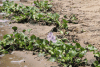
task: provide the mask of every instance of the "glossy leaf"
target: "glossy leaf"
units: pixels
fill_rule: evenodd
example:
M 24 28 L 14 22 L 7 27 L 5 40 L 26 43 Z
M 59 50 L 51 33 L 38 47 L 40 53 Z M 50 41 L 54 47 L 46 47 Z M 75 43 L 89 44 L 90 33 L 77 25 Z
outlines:
M 51 57 L 49 60 L 52 62 L 55 62 L 56 60 L 56 58 L 55 57 Z
M 15 25 L 14 27 L 11 28 L 16 32 L 17 28 Z

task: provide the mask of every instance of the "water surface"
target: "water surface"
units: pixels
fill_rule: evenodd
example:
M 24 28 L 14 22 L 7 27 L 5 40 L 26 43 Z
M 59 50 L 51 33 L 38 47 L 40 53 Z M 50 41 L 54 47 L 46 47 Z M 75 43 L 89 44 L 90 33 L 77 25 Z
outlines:
M 0 58 L 0 67 L 30 67 L 25 61 L 19 62 L 17 61 L 24 60 L 23 58 L 18 57 L 14 55 L 6 54 L 5 56 L 1 57 Z M 15 62 L 14 63 L 14 61 L 15 61 Z

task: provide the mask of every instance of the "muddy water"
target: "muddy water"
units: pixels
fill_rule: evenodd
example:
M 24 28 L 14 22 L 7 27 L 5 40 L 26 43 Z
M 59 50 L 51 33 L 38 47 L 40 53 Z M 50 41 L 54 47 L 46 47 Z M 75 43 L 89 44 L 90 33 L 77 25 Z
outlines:
M 29 66 L 28 65 L 28 64 L 24 62 L 23 58 L 20 58 L 14 55 L 11 55 L 7 54 L 2 57 L 0 57 L 0 67 L 31 67 Z M 0 14 L 0 40 L 2 40 L 4 35 L 13 33 L 13 32 L 10 27 L 11 27 L 10 24 L 8 24 L 7 20 L 5 23 L 4 20 L 5 21 L 2 16 Z M 3 19 L 4 21 L 2 21 Z
M 23 58 L 20 58 L 14 55 L 7 54 L 1 58 L 0 58 L 0 67 L 31 67 L 27 63 L 25 63 L 25 60 Z M 22 60 L 22 61 L 21 60 Z M 21 61 L 21 62 L 20 61 Z
M 4 35 L 9 34 L 12 32 L 8 30 L 8 29 L 10 25 L 6 22 L 9 20 L 4 20 L 2 16 L 0 14 L 0 40 L 2 40 Z
M 12 27 L 10 25 L 9 22 L 8 24 L 9 20 L 3 18 L 4 15 L 5 14 L 0 12 L 0 40 L 2 40 L 4 35 L 13 33 L 14 32 L 8 29 Z M 1 2 L 0 2 L 1 5 L 3 3 Z
M 0 54 L 0 67 L 31 67 L 26 63 L 25 62 L 23 58 L 20 58 L 14 55 L 7 54 L 2 57 L 1 56 Z M 0 12 L 0 42 L 2 40 L 4 35 L 13 33 L 13 30 L 12 32 L 11 27 L 9 23 L 8 24 L 9 21 L 5 19 L 3 19 L 3 17 Z M 1 1 L 0 3 L 1 5 Z
M 4 28 L 4 24 L 5 23 L 1 22 L 3 20 L 3 16 L 1 14 L 0 17 L 0 40 L 2 40 L 4 35 L 7 33 L 6 29 Z M 3 3 L 1 2 L 0 2 L 1 5 Z M 0 11 L 0 13 L 1 13 L 1 12 Z

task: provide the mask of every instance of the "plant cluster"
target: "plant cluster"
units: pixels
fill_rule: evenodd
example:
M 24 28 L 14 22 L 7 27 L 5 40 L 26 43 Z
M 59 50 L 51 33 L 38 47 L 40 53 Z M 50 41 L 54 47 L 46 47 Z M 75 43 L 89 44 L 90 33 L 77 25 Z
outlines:
M 31 4 L 34 6 L 24 6 L 23 4 L 19 4 L 19 5 L 13 2 L 14 1 L 11 2 L 7 1 L 3 2 L 2 9 L 1 7 L 2 12 L 6 12 L 7 13 L 6 17 L 11 17 L 12 14 L 12 20 L 16 21 L 17 22 L 26 22 L 32 20 L 33 22 L 34 23 L 39 22 L 37 23 L 42 22 L 44 23 L 45 21 L 45 24 L 49 25 L 52 24 L 56 24 L 56 27 L 59 28 L 60 32 L 65 33 L 66 33 L 67 29 L 68 29 L 68 27 L 67 23 L 70 22 L 65 19 L 62 19 L 63 23 L 60 23 L 59 18 L 60 17 L 59 14 L 55 13 L 52 13 L 50 12 L 52 5 L 49 4 L 48 1 L 43 0 L 45 1 L 37 1 L 39 0 L 33 2 L 35 3 Z M 60 30 L 65 29 L 66 29 L 66 31 L 64 32 Z
M 43 52 L 46 54 L 44 55 L 49 54 L 51 55 L 51 58 L 49 60 L 53 62 L 56 61 L 63 65 L 67 67 L 76 67 L 87 64 L 87 59 L 82 59 L 87 52 L 88 50 L 93 51 L 97 50 L 97 49 L 90 45 L 86 46 L 88 47 L 86 48 L 81 47 L 79 43 L 75 42 L 73 42 L 77 45 L 74 46 L 70 43 L 65 44 L 61 39 L 59 39 L 55 38 L 55 37 L 52 32 L 49 33 L 47 37 L 47 40 L 43 39 L 39 39 L 41 38 L 34 36 L 36 35 L 29 36 L 31 37 L 24 35 L 26 34 L 24 34 L 26 30 L 23 30 L 22 32 L 18 33 L 17 31 L 17 27 L 12 27 L 13 31 L 14 30 L 13 34 L 8 35 L 8 34 L 3 37 L 4 38 L 1 42 L 0 40 L 0 52 L 2 53 L 6 53 L 10 50 L 16 50 L 20 49 L 31 50 L 35 50 L 33 51 L 39 50 L 39 52 Z M 100 53 L 94 53 L 96 54 L 94 55 L 99 57 L 100 55 Z M 30 29 L 27 30 L 29 32 L 32 30 Z M 96 62 L 95 60 L 95 62 L 94 65 Z
M 1 9 L 2 9 L 2 12 L 6 12 L 8 14 L 5 16 L 9 16 L 13 15 L 13 18 L 11 18 L 17 22 L 19 22 L 23 20 L 24 21 L 29 20 L 33 20 L 33 24 L 35 22 L 40 22 L 51 23 L 49 24 L 53 23 L 61 25 L 60 24 L 59 19 L 59 15 L 56 13 L 47 12 L 51 10 L 52 5 L 49 5 L 48 1 L 43 1 L 39 2 L 38 0 L 36 1 L 34 1 L 33 6 L 25 6 L 21 4 L 19 4 L 19 5 L 13 2 L 14 1 L 11 2 L 7 1 L 3 2 L 3 5 Z
M 32 5 L 36 5 L 40 10 L 41 11 L 47 12 L 47 11 L 51 10 L 52 5 L 49 4 L 48 1 L 44 0 L 45 1 L 37 1 L 39 0 L 33 2 L 35 3 Z
M 39 51 L 45 52 L 47 55 L 47 53 L 51 55 L 50 61 L 56 61 L 64 65 L 71 66 L 77 66 L 83 62 L 83 61 L 86 62 L 86 60 L 82 60 L 82 58 L 86 52 L 87 52 L 85 48 L 81 47 L 79 43 L 76 43 L 76 46 L 72 46 L 74 45 L 67 43 L 69 44 L 66 44 L 62 41 L 57 39 L 57 41 L 56 42 L 52 40 L 56 40 L 55 38 L 53 38 L 55 36 L 52 36 L 52 33 L 49 33 L 48 35 L 50 40 L 49 41 L 44 39 L 41 39 L 37 37 L 34 35 L 33 35 L 28 38 L 28 36 L 27 36 L 23 33 L 27 30 L 23 30 L 23 32 L 19 33 L 17 31 L 17 27 L 12 27 L 12 28 L 15 32 L 12 34 L 8 35 L 8 34 L 3 37 L 4 38 L 1 42 L 0 40 L 0 46 L 1 52 L 3 51 L 5 53 L 10 50 L 24 49 L 29 50 L 34 50 L 39 49 Z M 51 40 L 50 35 L 52 38 L 52 39 Z
M 96 60 L 93 64 L 94 67 L 100 67 L 100 52 L 96 51 L 92 51 L 94 52 L 94 57 L 95 55 Z
M 89 45 L 85 48 L 81 47 L 79 43 L 73 41 L 74 44 L 77 44 L 74 46 L 70 43 L 64 43 L 62 39 L 57 39 L 56 36 L 55 37 L 51 31 L 47 36 L 47 40 L 45 39 L 39 39 L 41 38 L 34 36 L 36 35 L 33 35 L 29 37 L 29 36 L 24 34 L 26 30 L 24 30 L 22 32 L 18 33 L 17 31 L 17 27 L 12 27 L 12 28 L 14 31 L 14 33 L 9 35 L 8 34 L 3 37 L 4 38 L 1 42 L 0 40 L 0 54 L 4 53 L 8 53 L 11 50 L 16 50 L 20 49 L 31 50 L 42 52 L 44 54 L 45 52 L 45 55 L 50 54 L 51 56 L 50 61 L 56 61 L 63 65 L 63 66 L 68 67 L 77 67 L 79 66 L 88 64 L 87 61 L 87 59 L 82 59 L 87 52 L 89 51 L 93 51 L 95 56 L 97 60 L 93 63 L 93 66 L 98 67 L 100 67 L 100 63 L 99 65 L 100 59 L 100 52 L 98 52 L 96 48 L 90 45 Z M 34 22 L 42 22 L 51 23 L 55 23 L 59 25 L 59 29 L 63 29 L 67 30 L 68 28 L 68 27 L 67 23 L 70 22 L 64 19 L 62 19 L 63 23 L 61 24 L 58 19 L 59 19 L 59 15 L 57 13 L 53 13 L 49 12 L 51 9 L 52 5 L 49 4 L 48 1 L 40 1 L 36 0 L 38 1 L 34 1 L 33 6 L 25 6 L 21 4 L 17 5 L 19 4 L 14 4 L 14 2 L 8 2 L 10 1 L 3 2 L 3 6 L 0 6 L 0 8 L 2 11 L 7 13 L 7 16 L 13 15 L 13 18 L 12 19 L 18 22 L 22 21 L 23 20 L 34 20 Z M 28 29 L 27 31 L 30 33 L 31 29 Z M 75 20 L 75 17 L 73 17 L 72 20 Z M 62 32 L 61 30 L 60 32 Z

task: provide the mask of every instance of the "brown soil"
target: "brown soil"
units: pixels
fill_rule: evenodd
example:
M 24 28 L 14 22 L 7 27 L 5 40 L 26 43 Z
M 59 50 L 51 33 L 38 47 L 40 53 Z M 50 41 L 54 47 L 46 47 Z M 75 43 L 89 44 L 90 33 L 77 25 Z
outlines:
M 56 62 L 52 62 L 48 61 L 48 59 L 47 58 L 42 56 L 40 57 L 36 56 L 38 55 L 33 55 L 33 52 L 31 51 L 13 51 L 12 54 L 8 54 L 1 58 L 0 56 L 0 66 L 3 67 L 54 67 L 52 66 L 57 67 L 59 67 L 57 63 Z M 25 60 L 21 62 L 11 62 L 14 61 L 20 61 L 21 60 Z M 48 55 L 48 57 L 49 57 L 49 56 Z

